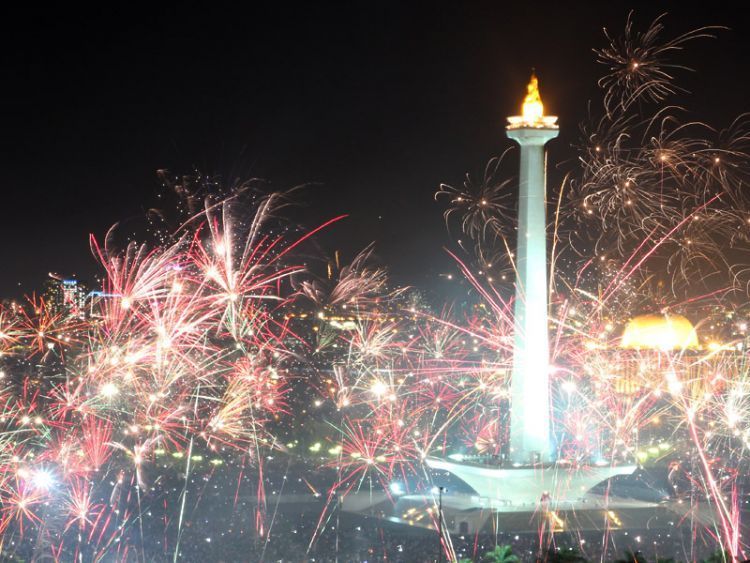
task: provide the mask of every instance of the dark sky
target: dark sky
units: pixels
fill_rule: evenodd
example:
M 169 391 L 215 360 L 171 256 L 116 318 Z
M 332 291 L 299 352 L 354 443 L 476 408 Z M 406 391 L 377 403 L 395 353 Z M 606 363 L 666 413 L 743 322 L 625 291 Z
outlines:
M 350 252 L 375 239 L 380 257 L 401 281 L 424 284 L 449 265 L 442 247 L 447 241 L 441 206 L 431 198 L 440 182 L 459 183 L 465 171 L 481 172 L 487 159 L 504 149 L 504 116 L 517 111 L 531 67 L 536 67 L 547 109 L 561 116 L 562 134 L 551 155 L 558 160 L 572 155 L 566 148 L 596 91 L 597 68 L 591 49 L 603 45 L 602 26 L 619 32 L 631 6 L 641 27 L 665 10 L 668 36 L 709 24 L 732 26 L 716 40 L 695 42 L 682 61 L 700 71 L 682 81 L 693 93 L 683 100 L 702 119 L 723 127 L 737 114 L 750 110 L 749 80 L 750 20 L 715 3 L 703 3 L 699 11 L 685 5 L 558 2 L 552 4 L 500 1 L 489 3 L 363 3 L 341 6 L 266 3 L 237 12 L 185 5 L 139 10 L 126 5 L 104 11 L 48 11 L 4 17 L 0 37 L 2 64 L 2 219 L 0 229 L 0 297 L 38 289 L 49 270 L 88 275 L 95 269 L 86 240 L 90 232 L 100 235 L 113 223 L 138 216 L 157 203 L 157 168 L 186 173 L 194 168 L 229 178 L 263 177 L 282 189 L 305 181 L 322 184 L 299 195 L 309 226 L 341 212 L 352 216 L 329 231 L 324 243 Z

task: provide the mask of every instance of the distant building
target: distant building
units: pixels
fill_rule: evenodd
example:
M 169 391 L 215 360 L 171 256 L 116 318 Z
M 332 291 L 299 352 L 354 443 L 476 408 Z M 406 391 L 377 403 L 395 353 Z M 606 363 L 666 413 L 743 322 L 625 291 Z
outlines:
M 50 312 L 54 314 L 67 315 L 83 318 L 87 316 L 86 301 L 89 291 L 85 283 L 75 279 L 64 279 L 50 273 L 50 277 L 45 284 L 44 297 L 45 303 Z

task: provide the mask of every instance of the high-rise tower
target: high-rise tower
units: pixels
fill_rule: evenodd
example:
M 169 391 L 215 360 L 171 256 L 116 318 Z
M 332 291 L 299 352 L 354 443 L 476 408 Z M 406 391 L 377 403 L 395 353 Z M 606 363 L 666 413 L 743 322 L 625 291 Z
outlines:
M 515 322 L 514 349 L 511 395 L 510 457 L 513 462 L 523 464 L 552 461 L 553 455 L 550 438 L 549 339 L 548 316 L 548 285 L 546 226 L 546 166 L 545 143 L 558 136 L 557 117 L 544 115 L 536 76 L 532 75 L 522 109 L 522 115 L 508 118 L 507 135 L 520 145 L 518 236 L 516 259 L 517 273 L 514 310 Z

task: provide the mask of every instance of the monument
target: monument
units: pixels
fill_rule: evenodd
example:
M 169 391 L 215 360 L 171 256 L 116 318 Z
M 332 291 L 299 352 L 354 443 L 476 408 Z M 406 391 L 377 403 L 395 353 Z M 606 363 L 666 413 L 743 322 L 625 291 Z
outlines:
M 429 457 L 427 462 L 430 467 L 451 472 L 466 483 L 498 510 L 526 510 L 537 505 L 541 498 L 555 506 L 573 506 L 597 484 L 616 475 L 633 473 L 637 466 L 593 465 L 573 468 L 568 464 L 558 464 L 550 435 L 549 329 L 548 310 L 549 274 L 547 266 L 546 197 L 546 143 L 558 136 L 557 117 L 545 115 L 536 76 L 532 74 L 520 115 L 508 117 L 507 135 L 520 145 L 518 228 L 514 314 L 514 344 L 511 386 L 510 467 L 467 463 Z
M 522 107 L 522 115 L 508 118 L 507 135 L 520 145 L 518 227 L 514 313 L 514 346 L 511 397 L 510 458 L 516 463 L 524 464 L 553 461 L 554 455 L 551 448 L 550 429 L 548 291 L 546 224 L 546 143 L 558 135 L 557 117 L 544 115 L 536 76 L 532 75 Z

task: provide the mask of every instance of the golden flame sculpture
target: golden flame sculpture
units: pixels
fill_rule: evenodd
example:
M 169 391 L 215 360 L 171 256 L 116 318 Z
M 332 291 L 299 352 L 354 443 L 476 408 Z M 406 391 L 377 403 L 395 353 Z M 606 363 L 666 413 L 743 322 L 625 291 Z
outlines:
M 535 74 L 532 73 L 527 89 L 527 94 L 524 99 L 522 106 L 522 116 L 527 123 L 535 123 L 543 117 L 543 105 L 539 91 L 538 84 L 538 80 Z
M 527 93 L 522 104 L 522 111 L 520 116 L 514 116 L 508 117 L 509 128 L 520 128 L 524 127 L 539 128 L 557 128 L 557 116 L 544 116 L 544 109 L 539 90 L 538 80 L 533 71 L 527 89 Z

